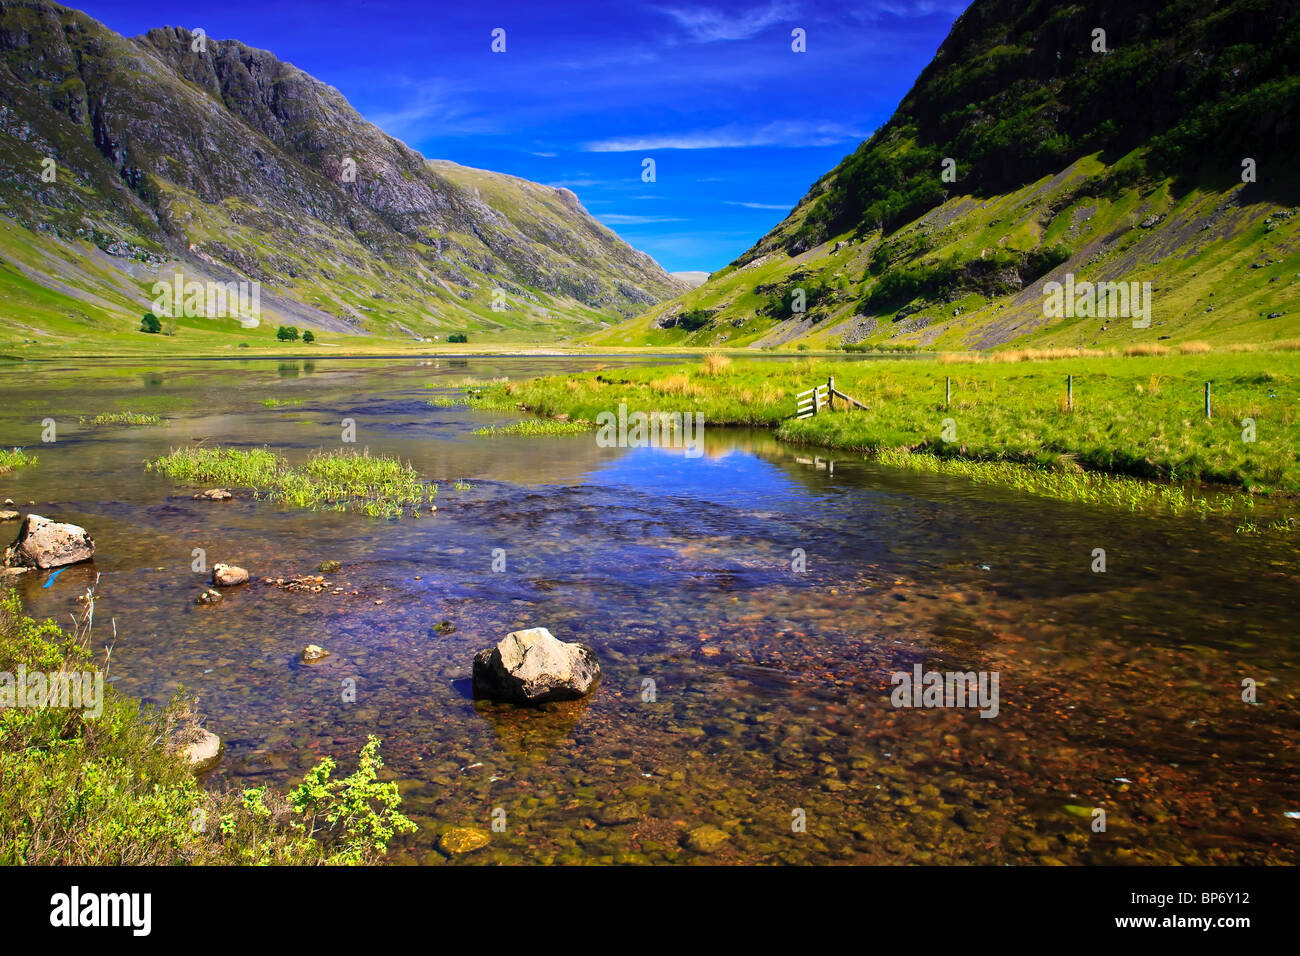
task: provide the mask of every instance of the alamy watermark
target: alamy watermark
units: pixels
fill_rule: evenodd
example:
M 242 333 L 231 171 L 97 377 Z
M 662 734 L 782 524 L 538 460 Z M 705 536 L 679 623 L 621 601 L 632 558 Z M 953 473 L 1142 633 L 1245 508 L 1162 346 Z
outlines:
M 999 711 L 999 672 L 954 672 L 924 671 L 920 663 L 914 665 L 912 672 L 897 671 L 891 674 L 891 684 L 896 685 L 891 695 L 891 703 L 897 708 L 979 707 L 981 718 L 995 718 Z
M 28 672 L 25 665 L 20 665 L 16 672 L 0 671 L 0 709 L 11 708 L 42 709 L 46 708 L 69 709 L 80 709 L 86 717 L 97 718 L 102 715 L 104 698 L 103 687 L 104 680 L 102 671 L 73 672 L 69 671 Z
M 702 412 L 635 412 L 629 413 L 627 403 L 620 403 L 617 415 L 609 411 L 600 412 L 596 417 L 597 430 L 596 439 L 597 445 L 603 448 L 616 447 L 625 448 L 648 447 L 685 448 L 687 458 L 696 458 L 703 454 L 703 439 L 704 417 Z
M 1101 318 L 1131 318 L 1133 328 L 1143 329 L 1151 327 L 1151 282 L 1076 282 L 1074 273 L 1065 273 L 1065 283 L 1050 281 L 1043 286 L 1043 315 L 1048 318 L 1096 317 Z
M 224 282 L 191 280 L 187 282 L 179 271 L 172 282 L 161 280 L 152 285 L 151 291 L 154 296 L 152 310 L 157 315 L 176 318 L 237 318 L 243 328 L 250 329 L 258 327 L 261 318 L 260 299 L 260 282 L 245 280 Z

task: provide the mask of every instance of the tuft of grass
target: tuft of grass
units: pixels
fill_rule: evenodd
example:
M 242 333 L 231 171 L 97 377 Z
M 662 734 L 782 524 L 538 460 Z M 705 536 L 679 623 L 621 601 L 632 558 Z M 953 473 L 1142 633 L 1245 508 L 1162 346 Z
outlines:
M 82 417 L 78 419 L 80 424 L 98 427 L 115 425 L 134 426 L 154 426 L 163 424 L 164 419 L 157 415 L 136 413 L 129 411 L 105 413 L 92 417 Z
M 731 359 L 723 354 L 716 352 L 710 352 L 705 355 L 701 368 L 701 374 L 708 376 L 716 376 L 724 373 L 727 368 L 731 365 Z
M 1202 354 L 1212 352 L 1212 347 L 1209 343 L 1202 341 L 1189 341 L 1179 344 L 1178 351 L 1182 354 Z
M 262 405 L 269 408 L 295 406 L 300 406 L 304 403 L 302 399 L 282 399 L 269 398 L 261 400 Z
M 564 421 L 549 419 L 527 419 L 507 425 L 489 425 L 474 430 L 471 434 L 487 437 L 510 436 L 537 437 L 564 436 L 589 433 L 594 426 L 582 421 Z
M 15 447 L 11 449 L 0 449 L 0 475 L 4 475 L 17 468 L 34 466 L 38 460 L 36 456 L 26 453 L 23 449 Z
M 160 472 L 178 483 L 247 488 L 270 500 L 309 510 L 354 510 L 372 517 L 400 518 L 409 507 L 417 517 L 421 507 L 429 507 L 438 485 L 424 481 L 410 466 L 391 456 L 371 456 L 368 450 L 340 450 L 314 453 L 301 466 L 292 466 L 285 458 L 267 449 L 229 449 L 200 447 L 177 449 L 146 464 L 146 470 Z

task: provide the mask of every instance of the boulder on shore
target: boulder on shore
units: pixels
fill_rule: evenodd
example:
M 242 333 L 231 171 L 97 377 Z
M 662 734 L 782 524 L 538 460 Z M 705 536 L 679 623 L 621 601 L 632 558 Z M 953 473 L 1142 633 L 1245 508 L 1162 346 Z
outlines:
M 213 584 L 219 587 L 231 587 L 249 582 L 249 574 L 247 570 L 237 566 L 218 563 L 213 568 L 213 575 L 212 580 Z
M 589 693 L 600 676 L 600 666 L 593 652 L 585 645 L 558 641 L 546 628 L 536 627 L 510 633 L 494 647 L 478 652 L 473 661 L 472 680 L 474 697 L 524 704 L 535 704 L 551 701 L 578 699 Z
M 220 759 L 222 744 L 220 738 L 215 734 L 205 729 L 199 728 L 197 739 L 186 747 L 186 756 L 191 769 L 195 774 L 200 774 L 216 765 Z
M 19 531 L 16 539 L 5 555 L 5 563 L 9 565 L 40 569 L 58 567 L 90 560 L 94 554 L 94 542 L 84 528 L 73 524 L 56 522 L 36 514 L 28 514 L 19 527 Z

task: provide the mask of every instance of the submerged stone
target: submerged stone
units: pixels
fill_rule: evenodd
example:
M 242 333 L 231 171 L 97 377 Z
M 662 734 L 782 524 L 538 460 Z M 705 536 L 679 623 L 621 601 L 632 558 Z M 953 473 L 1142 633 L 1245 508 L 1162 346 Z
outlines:
M 443 833 L 439 838 L 438 846 L 440 850 L 450 856 L 466 854 L 482 848 L 490 842 L 490 836 L 487 832 L 478 829 L 465 827 L 455 827 Z

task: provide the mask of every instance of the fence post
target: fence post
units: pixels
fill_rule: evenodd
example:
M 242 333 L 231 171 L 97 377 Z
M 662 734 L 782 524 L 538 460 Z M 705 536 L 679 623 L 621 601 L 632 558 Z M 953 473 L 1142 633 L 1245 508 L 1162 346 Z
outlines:
M 834 394 L 835 394 L 834 380 L 833 376 L 828 376 L 828 408 L 833 411 Z
M 1211 391 L 1211 382 L 1206 380 L 1204 393 L 1205 413 L 1205 417 L 1209 420 L 1212 416 Z
M 1072 380 L 1072 375 L 1067 375 L 1067 408 L 1072 411 L 1073 405 Z
M 951 396 L 951 381 L 950 377 L 946 376 L 945 381 L 945 409 L 949 408 Z

